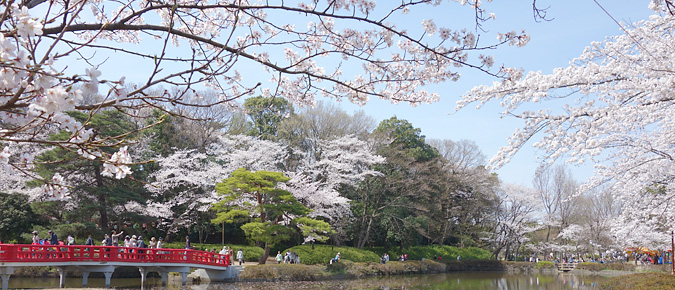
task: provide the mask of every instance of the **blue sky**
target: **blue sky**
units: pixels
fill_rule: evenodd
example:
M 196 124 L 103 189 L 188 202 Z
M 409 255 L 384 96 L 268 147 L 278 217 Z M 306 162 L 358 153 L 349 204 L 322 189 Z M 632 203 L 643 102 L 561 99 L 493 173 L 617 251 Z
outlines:
M 494 50 L 496 65 L 504 64 L 513 67 L 520 67 L 527 71 L 541 71 L 549 74 L 554 68 L 567 66 L 572 59 L 579 56 L 592 41 L 602 41 L 606 37 L 621 34 L 620 27 L 592 0 L 537 1 L 539 7 L 548 7 L 548 16 L 553 20 L 545 22 L 535 22 L 532 11 L 532 0 L 498 0 L 485 4 L 485 8 L 496 13 L 496 21 L 485 27 L 491 37 L 498 31 L 502 32 L 525 29 L 531 36 L 531 40 L 527 46 L 522 48 L 511 47 Z M 428 138 L 457 140 L 466 139 L 475 141 L 488 159 L 498 151 L 499 147 L 506 145 L 506 139 L 514 130 L 522 125 L 519 121 L 512 118 L 500 118 L 501 107 L 494 103 L 477 110 L 474 105 L 454 113 L 455 102 L 467 91 L 478 84 L 490 85 L 495 79 L 479 72 L 464 70 L 458 82 L 438 85 L 431 89 L 441 94 L 441 101 L 433 104 L 422 105 L 414 108 L 406 104 L 393 105 L 386 101 L 372 100 L 362 107 L 342 102 L 342 107 L 348 111 L 363 110 L 378 121 L 394 116 L 408 120 Z M 513 158 L 509 164 L 496 171 L 503 181 L 530 186 L 535 170 L 538 166 L 537 153 L 531 146 L 527 146 Z M 648 8 L 649 1 L 623 0 L 597 0 L 615 19 L 621 22 L 631 23 L 647 19 L 652 13 Z M 579 167 L 571 167 L 574 177 L 582 182 L 592 174 L 591 165 Z
M 532 0 L 495 0 L 491 2 L 483 1 L 487 11 L 496 13 L 496 20 L 488 22 L 483 28 L 489 31 L 480 40 L 495 43 L 497 32 L 519 31 L 524 29 L 531 35 L 531 41 L 525 48 L 503 47 L 493 51 L 497 67 L 503 64 L 509 67 L 521 67 L 527 72 L 534 70 L 549 73 L 555 68 L 567 66 L 570 60 L 580 55 L 584 48 L 593 41 L 602 41 L 605 37 L 621 34 L 620 27 L 592 0 L 537 0 L 538 7 L 548 7 L 548 17 L 551 21 L 536 22 L 533 17 Z M 462 75 L 459 81 L 431 86 L 427 89 L 441 94 L 440 102 L 414 107 L 403 103 L 394 105 L 386 101 L 372 99 L 363 108 L 345 101 L 340 104 L 346 111 L 363 110 L 378 122 L 394 115 L 410 122 L 429 138 L 457 140 L 467 139 L 475 141 L 488 158 L 496 153 L 500 147 L 506 144 L 506 139 L 514 130 L 522 125 L 518 120 L 500 117 L 501 108 L 496 104 L 490 104 L 479 110 L 468 108 L 454 113 L 455 102 L 467 91 L 476 85 L 490 84 L 497 79 L 475 70 L 459 70 Z M 421 30 L 421 19 L 433 18 L 439 27 L 474 29 L 472 9 L 453 4 L 440 9 L 430 6 L 420 10 L 414 9 L 411 13 L 416 22 L 396 22 L 396 26 L 405 28 L 410 31 Z M 115 55 L 115 61 L 108 59 L 108 55 L 96 55 L 101 59 L 91 62 L 98 65 L 106 78 L 117 79 L 124 74 L 130 83 L 142 81 L 147 77 L 150 67 L 146 67 L 125 56 Z M 535 150 L 528 146 L 512 159 L 511 163 L 496 171 L 503 181 L 529 186 L 538 163 Z M 648 8 L 649 0 L 596 0 L 617 20 L 630 23 L 646 19 L 653 13 Z M 269 76 L 260 74 L 257 70 L 243 72 L 245 80 L 252 83 L 267 82 Z M 593 173 L 589 166 L 572 168 L 576 178 L 582 182 Z M 70 63 L 69 69 L 82 73 L 87 65 L 79 61 Z M 380 0 L 380 4 L 393 0 Z M 335 101 L 322 99 L 327 102 Z

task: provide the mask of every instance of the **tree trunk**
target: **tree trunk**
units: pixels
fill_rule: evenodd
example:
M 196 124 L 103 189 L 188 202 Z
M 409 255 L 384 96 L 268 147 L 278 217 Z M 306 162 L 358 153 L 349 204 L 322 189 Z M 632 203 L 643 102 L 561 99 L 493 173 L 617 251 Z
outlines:
M 514 261 L 517 261 L 518 256 L 519 256 L 521 244 L 519 242 L 516 247 L 516 253 L 515 251 Z
M 104 193 L 97 193 L 97 199 L 99 204 L 100 224 L 104 232 L 109 232 L 108 222 L 109 223 L 107 214 L 107 210 L 106 197 Z M 100 166 L 94 166 L 94 170 L 96 181 L 96 185 L 101 188 L 104 187 L 103 180 L 100 170 Z
M 269 244 L 267 243 L 265 243 L 264 250 L 264 252 L 262 256 L 259 261 L 259 264 L 266 264 L 266 262 L 269 256 L 270 250 Z
M 367 241 L 369 236 L 369 234 L 374 217 L 371 215 L 368 220 L 367 226 L 364 232 L 362 237 L 359 242 L 357 246 L 357 248 L 362 249 Z

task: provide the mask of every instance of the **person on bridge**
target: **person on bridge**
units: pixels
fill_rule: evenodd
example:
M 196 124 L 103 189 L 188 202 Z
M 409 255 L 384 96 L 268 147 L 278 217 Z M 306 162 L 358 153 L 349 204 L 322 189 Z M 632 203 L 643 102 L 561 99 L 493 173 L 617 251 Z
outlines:
M 92 236 L 91 238 L 91 234 L 89 234 L 87 240 L 85 241 L 85 245 L 90 246 L 94 246 L 94 242 Z
M 58 238 L 56 234 L 51 230 L 48 231 L 49 236 L 49 240 L 48 240 L 50 245 L 58 245 Z M 56 250 L 58 249 L 56 248 L 48 248 L 49 251 Z M 52 255 L 55 259 L 57 255 L 55 254 Z M 49 257 L 49 254 L 46 256 Z
M 146 248 L 147 246 L 143 240 L 142 236 L 139 236 L 137 241 L 135 247 L 140 248 Z
M 105 234 L 104 236 L 104 240 L 102 242 L 104 246 L 112 246 L 113 244 L 112 240 L 108 234 Z
M 112 241 L 112 245 L 117 247 L 118 245 L 119 247 L 118 240 L 119 242 L 119 237 L 125 232 L 123 231 L 122 231 L 118 234 L 117 235 L 116 230 L 113 230 L 111 235 Z
M 129 241 L 129 247 L 136 247 L 137 240 L 137 236 L 136 235 L 132 235 L 130 240 Z M 130 250 L 130 252 L 133 252 L 133 250 Z
M 186 236 L 185 250 L 186 249 L 191 249 L 191 245 L 190 241 L 189 236 Z
M 143 240 L 142 236 L 139 236 L 137 242 L 135 246 L 138 248 L 146 248 L 147 246 Z M 143 250 L 138 250 L 139 255 L 140 254 L 144 254 L 146 252 Z M 146 256 L 141 256 L 142 259 L 146 258 L 144 257 Z
M 75 240 L 73 236 L 72 235 L 68 235 L 67 240 L 67 245 L 75 245 Z
M 37 231 L 33 231 L 32 234 L 33 234 L 32 239 L 32 244 L 35 245 L 39 245 L 40 243 L 40 239 L 38 235 L 38 232 Z
M 223 246 L 223 247 L 219 252 L 220 255 L 224 255 L 223 256 L 228 254 L 228 251 L 227 246 Z M 226 259 L 228 258 L 224 257 L 223 258 L 221 262 L 222 263 L 224 264 Z
M 58 241 L 59 241 L 56 233 L 55 233 L 51 230 L 49 230 L 48 233 L 50 237 L 50 239 L 49 240 L 51 245 L 58 245 Z

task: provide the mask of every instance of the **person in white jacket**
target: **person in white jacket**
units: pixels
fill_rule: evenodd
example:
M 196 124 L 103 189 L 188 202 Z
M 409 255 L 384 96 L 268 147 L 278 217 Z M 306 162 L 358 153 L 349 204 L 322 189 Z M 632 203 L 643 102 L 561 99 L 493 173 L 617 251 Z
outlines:
M 236 257 L 239 262 L 239 265 L 243 265 L 242 264 L 244 260 L 244 255 L 242 250 L 241 247 L 237 253 Z

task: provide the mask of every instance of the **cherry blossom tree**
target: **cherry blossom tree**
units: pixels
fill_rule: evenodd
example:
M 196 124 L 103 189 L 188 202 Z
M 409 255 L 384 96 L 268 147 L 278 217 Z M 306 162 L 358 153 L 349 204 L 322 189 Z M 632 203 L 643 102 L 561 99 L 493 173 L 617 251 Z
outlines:
M 160 157 L 156 159 L 159 169 L 151 173 L 149 177 L 150 183 L 146 184 L 145 188 L 153 194 L 153 199 L 146 204 L 146 208 L 138 207 L 138 203 L 133 201 L 126 204 L 125 208 L 159 218 L 163 221 L 160 225 L 168 234 L 172 234 L 181 229 L 194 224 L 200 219 L 201 215 L 208 212 L 213 204 L 219 200 L 215 191 L 215 184 L 226 178 L 235 170 L 241 167 L 252 168 L 256 170 L 277 170 L 287 157 L 286 149 L 281 145 L 270 141 L 258 140 L 252 137 L 235 135 L 231 136 L 227 135 L 218 137 L 219 141 L 210 145 L 204 153 L 195 149 L 191 150 L 179 150 L 166 157 Z
M 499 32 L 493 37 L 480 37 L 480 25 L 495 18 L 479 0 L 435 1 L 381 1 L 377 7 L 374 0 L 345 1 L 315 0 L 306 2 L 237 0 L 188 2 L 182 1 L 58 1 L 32 0 L 6 2 L 0 5 L 0 55 L 2 75 L 0 82 L 0 161 L 13 167 L 21 158 L 7 146 L 8 142 L 35 143 L 60 147 L 107 163 L 106 172 L 117 178 L 127 177 L 130 160 L 125 150 L 127 134 L 103 138 L 64 112 L 74 110 L 92 115 L 103 109 L 116 109 L 132 115 L 146 107 L 178 114 L 170 109 L 175 105 L 217 106 L 238 107 L 233 101 L 241 97 L 254 94 L 284 97 L 294 104 L 313 105 L 317 96 L 345 99 L 361 105 L 372 97 L 415 105 L 439 100 L 438 94 L 425 90 L 424 85 L 459 80 L 458 68 L 467 67 L 510 80 L 517 70 L 494 66 L 495 60 L 484 51 L 504 45 L 524 46 L 530 37 L 523 32 Z M 465 27 L 453 29 L 412 12 L 431 4 L 436 9 L 451 9 L 452 2 L 469 7 L 476 20 Z M 219 98 L 208 104 L 195 104 L 183 96 L 204 88 L 215 91 Z M 71 134 L 66 140 L 52 141 L 46 136 L 56 130 L 66 130 Z M 395 24 L 404 20 L 419 24 L 415 27 L 400 27 Z M 108 147 L 120 149 L 119 153 L 109 153 L 99 149 Z M 256 76 L 243 79 L 252 70 Z M 91 104 L 82 100 L 98 100 Z
M 166 231 L 168 236 L 179 230 L 195 223 L 200 213 L 207 212 L 211 204 L 217 201 L 214 184 L 230 173 L 226 169 L 214 162 L 213 158 L 205 153 L 198 152 L 194 150 L 179 150 L 173 154 L 156 160 L 160 168 L 149 175 L 149 179 L 153 182 L 146 184 L 146 188 L 154 197 L 141 207 L 136 201 L 131 201 L 124 205 L 125 209 L 141 213 L 158 218 L 163 221 L 157 225 Z
M 673 89 L 675 81 L 673 49 L 675 30 L 672 1 L 654 0 L 650 5 L 657 13 L 648 20 L 639 22 L 631 26 L 624 25 L 625 33 L 591 45 L 567 67 L 555 69 L 552 73 L 531 72 L 524 76 L 473 88 L 458 102 L 457 110 L 474 103 L 480 106 L 491 101 L 498 101 L 504 108 L 503 115 L 523 119 L 524 125 L 512 134 L 507 143 L 490 162 L 497 168 L 509 160 L 517 151 L 529 142 L 544 153 L 544 160 L 551 162 L 561 158 L 572 164 L 594 163 L 595 175 L 581 190 L 587 190 L 602 184 L 611 184 L 610 190 L 623 207 L 621 222 L 616 225 L 615 231 L 625 237 L 631 233 L 640 238 L 670 231 L 675 228 L 675 217 L 671 202 L 675 196 L 675 134 L 675 105 Z
M 171 233 L 181 228 L 195 223 L 200 212 L 208 212 L 213 204 L 219 201 L 215 192 L 215 184 L 227 178 L 238 168 L 245 168 L 251 171 L 279 171 L 288 176 L 289 180 L 278 185 L 279 188 L 291 192 L 296 199 L 312 211 L 307 216 L 336 224 L 347 222 L 351 216 L 348 199 L 340 195 L 338 189 L 342 186 L 352 185 L 367 176 L 380 174 L 370 169 L 371 165 L 383 162 L 383 158 L 373 153 L 368 143 L 351 136 L 342 137 L 332 141 L 318 141 L 322 158 L 318 160 L 302 160 L 302 165 L 294 167 L 293 171 L 284 169 L 292 156 L 288 153 L 288 148 L 280 143 L 242 135 L 223 135 L 204 152 L 193 150 L 180 150 L 166 157 L 157 158 L 158 170 L 150 174 L 146 189 L 153 193 L 153 201 L 146 203 L 147 209 L 138 208 L 138 202 L 130 202 L 124 207 L 129 210 L 136 209 L 163 220 L 161 226 Z M 321 236 L 316 234 L 308 234 L 306 242 L 312 242 Z
M 493 232 L 488 234 L 488 239 L 493 245 L 493 257 L 497 258 L 503 250 L 507 259 L 515 252 L 515 256 L 518 256 L 518 251 L 519 247 L 530 240 L 526 234 L 536 231 L 540 228 L 535 221 L 535 214 L 538 209 L 538 201 L 537 196 L 533 191 L 533 189 L 511 184 L 503 184 L 497 192 L 499 199 L 499 205 L 494 215 L 496 224 Z

